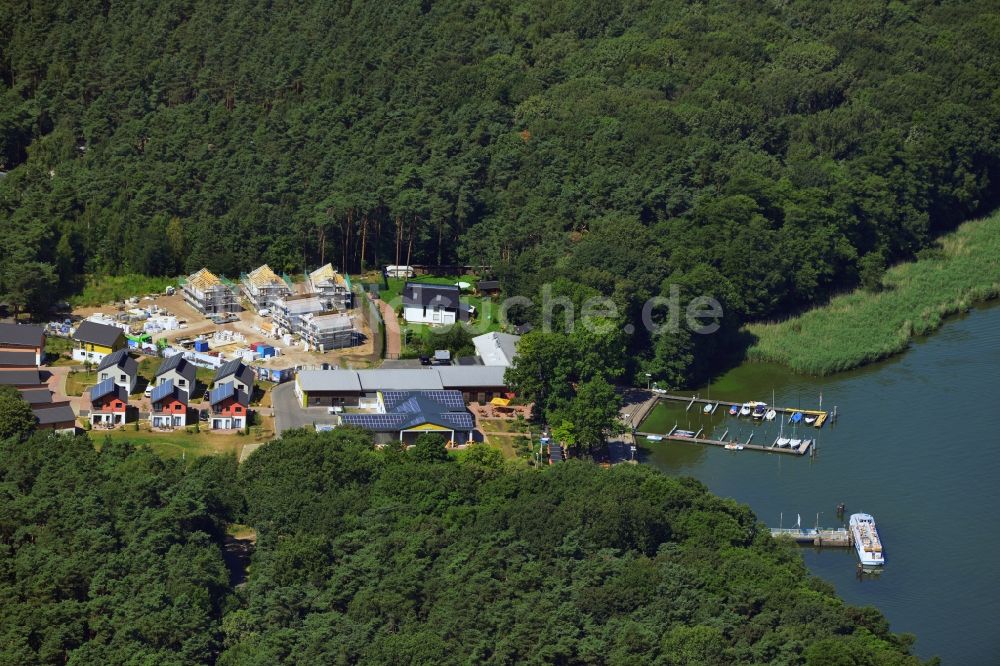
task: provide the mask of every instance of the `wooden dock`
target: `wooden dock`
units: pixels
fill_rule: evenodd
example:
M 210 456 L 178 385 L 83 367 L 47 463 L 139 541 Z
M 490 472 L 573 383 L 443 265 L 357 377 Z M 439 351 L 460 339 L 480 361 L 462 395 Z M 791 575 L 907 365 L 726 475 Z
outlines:
M 853 543 L 852 534 L 845 528 L 828 529 L 824 528 L 771 528 L 772 537 L 790 538 L 800 544 L 811 545 L 819 547 L 851 547 Z
M 733 406 L 742 407 L 743 403 L 734 402 L 714 399 L 704 399 L 697 396 L 687 396 L 672 394 L 659 393 L 655 394 L 658 399 L 676 401 L 687 403 L 686 410 L 690 410 L 693 405 L 698 404 L 704 404 L 713 405 L 712 414 L 720 406 L 724 406 L 729 407 Z M 801 412 L 803 416 L 810 415 L 816 415 L 816 421 L 810 427 L 821 428 L 829 417 L 829 413 L 825 411 L 783 407 L 769 406 L 780 414 L 787 414 L 789 417 L 796 412 Z
M 794 455 L 805 455 L 812 446 L 812 440 L 808 440 L 795 449 L 761 445 L 749 443 L 753 437 L 752 432 L 746 442 L 733 440 L 727 441 L 697 437 L 701 434 L 701 430 L 693 437 L 675 435 L 673 431 L 677 430 L 677 425 L 667 434 L 643 432 L 637 432 L 636 435 L 648 438 L 653 437 L 652 441 L 659 441 L 664 440 L 678 442 L 718 446 L 724 448 L 730 444 L 741 446 L 743 450 L 747 450 Z M 738 452 L 742 449 L 730 449 Z

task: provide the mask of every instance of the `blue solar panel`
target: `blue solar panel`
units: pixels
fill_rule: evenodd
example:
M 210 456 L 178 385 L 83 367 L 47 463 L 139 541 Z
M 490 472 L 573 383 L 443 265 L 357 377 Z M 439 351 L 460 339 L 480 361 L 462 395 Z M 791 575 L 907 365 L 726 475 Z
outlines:
M 169 380 L 155 387 L 151 393 L 151 402 L 156 403 L 170 396 L 174 392 L 173 380 Z
M 228 382 L 221 385 L 214 389 L 210 392 L 210 404 L 214 405 L 234 395 L 235 391 L 235 387 L 233 382 Z
M 421 391 L 383 391 L 382 396 L 387 410 L 393 410 L 395 406 L 415 396 L 420 396 L 433 400 L 450 409 L 457 410 L 463 410 L 465 406 L 464 400 L 461 392 L 452 390 L 425 390 Z
M 92 401 L 97 400 L 115 391 L 116 387 L 113 379 L 110 378 L 102 381 L 90 389 L 90 397 Z

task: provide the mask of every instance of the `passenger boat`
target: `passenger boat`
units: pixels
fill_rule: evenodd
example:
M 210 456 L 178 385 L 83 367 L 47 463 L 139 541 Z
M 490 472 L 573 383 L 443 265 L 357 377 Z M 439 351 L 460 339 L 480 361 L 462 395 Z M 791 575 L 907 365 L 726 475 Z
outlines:
M 767 411 L 767 406 L 763 403 L 756 403 L 753 410 L 752 415 L 753 418 L 758 420 L 763 419 Z
M 711 404 L 706 404 L 703 409 L 703 413 L 708 414 L 712 413 L 713 409 L 713 405 Z
M 871 515 L 864 513 L 856 513 L 851 515 L 849 525 L 853 538 L 855 547 L 862 565 L 872 567 L 882 566 L 885 562 L 882 545 L 876 527 L 874 519 Z
M 652 441 L 662 441 L 663 437 L 659 435 L 648 435 L 647 434 L 646 439 Z
M 673 432 L 674 437 L 693 438 L 695 434 L 695 432 L 687 430 L 680 430 L 678 429 Z
M 752 407 L 749 402 L 742 405 L 740 412 L 739 411 L 740 416 L 749 416 L 752 411 Z
M 791 422 L 796 424 L 801 422 L 803 418 L 803 414 L 797 411 L 792 414 L 791 418 Z
M 772 421 L 776 418 L 777 412 L 772 408 L 767 411 L 764 418 L 768 421 Z
M 729 409 L 729 414 L 733 416 L 737 415 L 739 412 L 740 408 L 736 405 L 732 405 Z
M 724 448 L 728 450 L 733 450 L 738 451 L 743 450 L 744 447 L 742 445 L 732 442 L 731 442 L 724 445 Z

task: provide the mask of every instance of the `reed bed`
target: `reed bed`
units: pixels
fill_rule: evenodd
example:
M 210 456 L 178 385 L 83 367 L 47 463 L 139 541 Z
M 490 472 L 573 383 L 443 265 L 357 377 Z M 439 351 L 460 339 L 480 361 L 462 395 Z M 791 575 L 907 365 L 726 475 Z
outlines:
M 940 241 L 940 256 L 898 265 L 889 269 L 884 277 L 882 290 L 876 293 L 860 290 L 834 298 L 826 305 L 785 321 L 747 325 L 747 330 L 757 338 L 748 352 L 750 360 L 777 362 L 803 373 L 825 375 L 854 368 L 889 357 L 906 349 L 912 339 L 936 330 L 948 316 L 969 310 L 974 304 L 1000 296 L 1000 216 L 1000 211 L 987 218 L 966 223 Z

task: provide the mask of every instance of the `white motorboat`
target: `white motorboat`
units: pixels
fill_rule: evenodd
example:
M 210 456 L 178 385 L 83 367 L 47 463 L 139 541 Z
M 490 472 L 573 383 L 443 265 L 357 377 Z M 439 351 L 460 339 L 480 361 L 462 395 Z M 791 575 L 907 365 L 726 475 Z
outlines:
M 724 445 L 724 448 L 728 450 L 733 450 L 738 451 L 743 450 L 743 446 L 734 442 L 731 442 Z
M 881 566 L 885 564 L 883 549 L 874 519 L 870 514 L 862 513 L 851 514 L 849 522 L 850 529 L 853 537 L 855 547 L 862 565 L 874 567 Z
M 714 406 L 710 403 L 705 405 L 703 409 L 703 413 L 707 414 L 711 414 L 713 411 Z
M 754 408 L 752 413 L 752 417 L 757 420 L 763 419 L 765 417 L 767 410 L 767 405 L 764 403 L 755 403 Z
M 806 424 L 811 425 L 815 423 L 817 419 L 817 415 L 810 414 L 806 414 L 805 416 L 804 414 L 804 420 Z
M 776 446 L 783 448 L 788 447 L 791 440 L 789 438 L 779 437 L 776 441 Z
M 739 412 L 740 416 L 749 416 L 752 412 L 753 408 L 750 403 L 744 403 L 741 408 Z
M 764 418 L 768 421 L 772 421 L 776 418 L 777 412 L 773 409 L 774 408 L 770 409 L 765 413 Z

